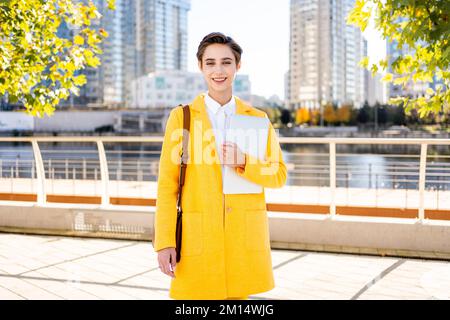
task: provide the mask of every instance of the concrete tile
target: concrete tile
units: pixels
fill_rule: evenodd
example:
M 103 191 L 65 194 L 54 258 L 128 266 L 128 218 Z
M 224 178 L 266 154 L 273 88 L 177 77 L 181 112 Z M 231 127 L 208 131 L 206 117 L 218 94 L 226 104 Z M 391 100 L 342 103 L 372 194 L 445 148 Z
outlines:
M 115 286 L 114 289 L 123 293 L 131 295 L 137 299 L 142 300 L 172 300 L 169 296 L 169 292 L 167 291 L 138 288 L 123 287 L 119 286 Z
M 294 251 L 282 250 L 284 251 L 278 250 L 272 250 L 272 265 L 275 266 L 276 266 L 297 256 L 303 253 L 308 253 L 306 252 L 298 251 Z
M 103 300 L 112 300 L 110 299 L 119 300 L 134 300 L 138 298 L 130 293 L 125 293 L 116 289 L 115 287 L 106 285 L 100 285 L 81 283 L 79 289 L 84 291 L 97 297 Z
M 27 299 L 38 300 L 58 300 L 62 299 L 62 298 L 46 290 L 36 286 L 29 282 L 24 280 L 11 277 L 0 277 L 0 286 L 7 288 L 13 292 Z
M 73 266 L 69 267 L 54 266 L 42 269 L 39 269 L 39 274 L 45 275 L 47 277 L 53 279 L 67 280 L 74 281 L 95 281 L 95 280 L 83 273 L 80 269 Z M 29 273 L 28 276 L 32 275 L 34 273 Z
M 57 266 L 58 268 L 69 271 L 73 275 L 79 275 L 91 281 L 98 282 L 109 283 L 117 281 L 121 277 L 116 275 L 112 275 L 104 272 L 100 269 L 98 269 L 94 266 L 96 265 L 86 266 L 78 262 L 71 262 L 69 263 L 65 263 Z
M 56 281 L 44 280 L 32 279 L 28 279 L 27 281 L 39 287 L 44 288 L 48 291 L 52 292 L 52 293 L 61 297 L 67 300 L 97 300 L 97 297 L 82 290 L 80 290 L 81 286 L 81 283 L 71 282 L 67 281 L 67 282 Z
M 6 288 L 4 288 L 0 286 L 0 301 L 3 300 L 24 300 L 24 298 L 17 294 L 13 292 L 12 292 Z
M 158 270 L 154 270 L 156 271 L 149 272 L 144 275 L 137 276 L 123 281 L 119 284 L 129 285 L 150 287 L 159 288 L 170 289 L 171 278 L 169 276 L 165 275 Z
M 2 270 L 4 274 L 5 272 L 9 274 L 17 274 L 28 271 L 30 269 L 28 268 L 17 264 L 11 263 L 0 263 L 0 270 Z

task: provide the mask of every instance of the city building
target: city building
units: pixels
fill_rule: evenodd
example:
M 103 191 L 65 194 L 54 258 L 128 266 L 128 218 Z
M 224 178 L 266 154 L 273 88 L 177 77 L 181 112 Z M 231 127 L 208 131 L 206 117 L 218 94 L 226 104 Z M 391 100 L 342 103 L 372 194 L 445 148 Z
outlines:
M 186 104 L 191 102 L 199 93 L 207 91 L 207 86 L 202 74 L 198 73 L 178 70 L 166 70 L 153 72 L 132 81 L 131 85 L 132 91 L 131 108 L 171 108 L 180 104 Z M 237 74 L 234 81 L 233 88 L 233 94 L 245 101 L 251 102 L 251 86 L 248 75 L 241 75 Z
M 251 95 L 251 102 L 252 106 L 257 107 L 284 107 L 284 101 L 280 99 L 281 98 L 277 95 L 273 95 L 268 98 L 258 95 Z
M 378 103 L 383 104 L 387 103 L 387 88 L 386 83 L 381 81 L 382 75 L 377 73 L 372 77 L 371 71 L 365 70 L 365 79 L 367 91 L 366 95 L 368 104 L 372 106 Z
M 335 1 L 331 0 L 291 0 L 290 17 L 290 69 L 287 74 L 285 82 L 288 89 L 286 98 L 288 108 L 295 109 L 302 107 L 320 107 L 330 102 L 340 105 L 344 103 L 352 103 L 356 107 L 361 106 L 365 100 L 364 71 L 358 64 L 367 51 L 367 45 L 359 28 L 346 24 L 346 17 L 354 5 L 354 0 Z
M 88 83 L 81 88 L 79 96 L 72 95 L 61 105 L 83 105 L 92 107 L 101 106 L 122 106 L 130 107 L 132 98 L 130 93 L 134 90 L 130 85 L 134 80 L 146 74 L 160 70 L 187 70 L 187 14 L 190 9 L 190 0 L 116 0 L 116 7 L 114 11 L 107 9 L 107 0 L 92 0 L 103 17 L 92 23 L 91 28 L 97 29 L 104 28 L 110 35 L 99 45 L 103 52 L 101 56 L 101 65 L 96 68 L 88 67 L 80 72 L 86 75 Z M 63 25 L 59 31 L 61 37 L 71 37 L 77 30 Z

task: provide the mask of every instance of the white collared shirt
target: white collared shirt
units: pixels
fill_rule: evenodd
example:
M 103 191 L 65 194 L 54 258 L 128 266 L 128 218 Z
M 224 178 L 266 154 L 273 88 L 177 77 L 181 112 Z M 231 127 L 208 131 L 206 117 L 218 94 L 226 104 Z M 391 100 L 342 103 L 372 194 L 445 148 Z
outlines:
M 236 99 L 234 95 L 228 103 L 222 106 L 219 103 L 209 96 L 208 91 L 204 97 L 204 99 L 209 118 L 213 128 L 216 144 L 217 151 L 220 155 L 222 151 L 221 145 L 226 138 L 226 130 L 227 126 L 226 123 L 228 118 L 236 113 Z M 222 167 L 223 170 L 223 164 Z

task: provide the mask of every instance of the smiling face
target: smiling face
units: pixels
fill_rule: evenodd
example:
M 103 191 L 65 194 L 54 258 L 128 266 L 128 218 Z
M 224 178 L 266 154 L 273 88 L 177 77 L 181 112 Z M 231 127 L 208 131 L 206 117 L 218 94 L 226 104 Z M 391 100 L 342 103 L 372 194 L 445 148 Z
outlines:
M 236 73 L 240 67 L 240 63 L 236 64 L 236 59 L 230 47 L 224 44 L 215 43 L 208 46 L 205 50 L 201 61 L 199 61 L 199 67 L 207 83 L 209 91 L 220 93 L 231 92 L 232 90 L 232 86 Z

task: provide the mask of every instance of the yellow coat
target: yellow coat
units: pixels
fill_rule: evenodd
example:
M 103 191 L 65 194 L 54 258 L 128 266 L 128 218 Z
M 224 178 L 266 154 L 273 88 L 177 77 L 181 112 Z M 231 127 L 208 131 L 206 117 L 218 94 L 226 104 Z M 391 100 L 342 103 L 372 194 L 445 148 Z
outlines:
M 182 239 L 181 260 L 175 268 L 175 278 L 171 279 L 170 297 L 176 299 L 224 299 L 228 297 L 237 297 L 264 292 L 274 288 L 269 231 L 264 190 L 261 194 L 223 194 L 221 168 L 216 148 L 216 143 L 204 101 L 204 94 L 200 94 L 190 105 L 191 117 L 189 145 L 189 157 L 182 196 Z M 170 247 L 175 247 L 176 211 L 179 171 L 179 156 L 181 152 L 181 145 L 183 112 L 181 105 L 171 110 L 166 126 L 159 167 L 155 222 L 155 251 Z M 276 133 L 271 124 L 270 127 L 265 161 L 259 161 L 246 154 L 246 165 L 244 170 L 236 169 L 239 175 L 264 187 L 277 188 L 282 187 L 286 181 L 287 173 Z M 241 99 L 236 99 L 236 113 L 249 116 L 266 117 L 265 113 L 246 104 Z

